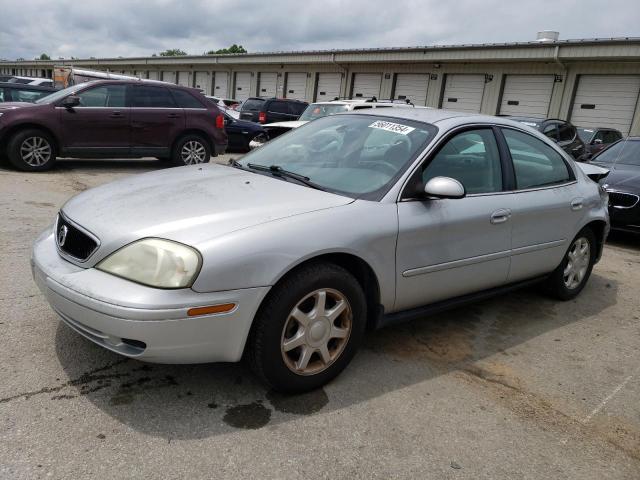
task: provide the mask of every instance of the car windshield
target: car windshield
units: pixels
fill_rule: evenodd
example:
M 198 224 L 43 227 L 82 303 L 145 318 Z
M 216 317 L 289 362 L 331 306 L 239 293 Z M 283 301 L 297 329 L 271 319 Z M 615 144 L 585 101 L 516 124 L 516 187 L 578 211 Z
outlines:
M 271 141 L 241 158 L 240 165 L 247 168 L 249 164 L 269 167 L 276 166 L 307 178 L 316 185 L 326 190 L 355 198 L 378 199 L 434 136 L 437 129 L 433 125 L 402 119 L 369 115 L 352 115 L 342 114 L 320 118 Z
M 331 115 L 348 110 L 348 106 L 343 104 L 310 104 L 304 111 L 301 115 L 298 120 L 305 121 L 315 120 L 314 119 Z
M 594 158 L 594 162 L 640 166 L 640 140 L 621 140 L 612 145 Z
M 593 129 L 577 128 L 578 135 L 583 142 L 588 143 L 590 142 L 592 137 L 593 137 L 594 131 Z
M 54 103 L 63 98 L 76 92 L 81 88 L 86 87 L 89 83 L 84 83 L 79 85 L 74 85 L 58 91 L 36 101 L 35 103 L 40 104 L 49 104 Z

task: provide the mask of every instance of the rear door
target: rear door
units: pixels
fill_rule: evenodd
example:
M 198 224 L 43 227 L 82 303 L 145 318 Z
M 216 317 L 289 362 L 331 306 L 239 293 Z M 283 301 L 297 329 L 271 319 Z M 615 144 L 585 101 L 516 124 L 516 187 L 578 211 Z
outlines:
M 516 188 L 510 195 L 513 199 L 511 204 L 513 233 L 512 240 L 512 254 L 509 281 L 517 281 L 552 272 L 559 264 L 581 221 L 585 209 L 573 172 L 562 155 L 541 140 L 520 130 L 505 127 L 501 129 L 513 166 Z
M 273 123 L 277 122 L 294 120 L 296 118 L 292 113 L 289 107 L 289 102 L 283 101 L 274 100 L 272 101 L 267 101 L 266 112 L 267 118 L 266 123 Z
M 128 84 L 107 84 L 87 88 L 76 94 L 80 100 L 80 104 L 70 109 L 61 106 L 55 107 L 58 113 L 61 126 L 63 148 L 73 155 L 111 154 L 116 155 L 120 154 L 125 155 L 129 153 L 131 137 L 131 110 L 128 106 L 127 99 Z
M 162 86 L 136 85 L 131 88 L 131 133 L 132 152 L 137 155 L 162 156 L 168 156 L 170 147 L 175 139 L 185 128 L 185 112 L 177 106 L 168 88 Z

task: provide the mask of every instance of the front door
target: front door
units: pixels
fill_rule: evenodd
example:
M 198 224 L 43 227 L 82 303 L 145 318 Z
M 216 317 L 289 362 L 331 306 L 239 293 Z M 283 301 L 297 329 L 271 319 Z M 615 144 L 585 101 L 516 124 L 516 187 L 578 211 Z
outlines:
M 132 88 L 131 99 L 132 153 L 136 155 L 143 155 L 168 157 L 170 153 L 170 147 L 177 136 L 185 130 L 185 114 L 183 109 L 178 107 L 169 89 L 162 86 L 137 85 Z
M 461 199 L 425 199 L 398 202 L 399 230 L 396 256 L 397 272 L 396 311 L 408 309 L 504 284 L 508 277 L 511 243 L 510 194 L 504 192 L 502 162 L 492 128 L 473 128 L 453 135 L 424 165 L 421 173 L 424 184 L 430 179 L 439 176 L 455 178 L 465 186 L 466 196 Z
M 79 105 L 72 108 L 57 107 L 61 126 L 63 149 L 72 155 L 128 155 L 130 146 L 130 110 L 126 102 L 126 85 L 110 84 L 91 87 L 76 93 L 80 100 Z

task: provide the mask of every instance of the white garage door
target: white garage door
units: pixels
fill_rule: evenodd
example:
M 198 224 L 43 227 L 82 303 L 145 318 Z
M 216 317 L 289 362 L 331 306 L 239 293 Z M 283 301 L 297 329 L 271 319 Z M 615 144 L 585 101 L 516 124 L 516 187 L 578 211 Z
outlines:
M 238 100 L 245 100 L 251 96 L 250 87 L 251 89 L 251 76 L 250 72 L 235 72 L 235 88 L 233 97 Z
M 174 83 L 175 85 L 176 81 L 176 73 L 178 72 L 170 71 L 163 71 L 162 74 L 162 80 L 165 82 Z
M 448 74 L 446 77 L 445 89 L 442 102 L 442 108 L 458 111 L 476 113 L 480 112 L 485 83 L 484 80 L 484 75 L 456 74 Z
M 277 90 L 277 74 L 270 72 L 259 72 L 258 96 L 267 97 L 275 97 Z
M 307 73 L 295 73 L 291 72 L 286 74 L 286 89 L 284 93 L 285 98 L 289 98 L 293 99 L 304 100 L 306 99 L 306 93 Z
M 547 117 L 554 84 L 554 75 L 506 75 L 500 108 L 500 114 L 509 115 L 516 115 L 540 117 Z
M 217 97 L 222 98 L 227 98 L 228 94 L 228 76 L 227 72 L 214 72 L 214 90 L 212 94 Z
M 147 72 L 145 71 L 141 71 L 139 70 L 135 72 L 135 76 L 138 78 L 142 79 L 146 79 L 147 77 Z
M 187 71 L 179 71 L 178 74 L 178 84 L 183 86 L 190 87 L 192 84 L 192 76 L 191 72 Z
M 394 99 L 404 100 L 408 99 L 415 105 L 426 105 L 427 92 L 428 88 L 429 76 L 428 74 L 397 74 L 394 93 Z
M 148 74 L 148 78 L 152 80 L 159 80 L 159 72 L 157 71 L 149 71 Z
M 640 90 L 640 75 L 580 75 L 570 120 L 574 125 L 582 127 L 611 127 L 620 130 L 624 136 L 628 134 L 633 118 L 634 110 L 637 103 Z
M 205 95 L 210 95 L 211 87 L 210 74 L 207 72 L 195 72 L 195 87 L 203 91 Z
M 375 96 L 375 97 L 379 97 L 381 84 L 382 74 L 370 74 L 358 73 L 354 75 L 352 90 L 352 98 L 360 98 L 362 97 L 367 98 Z
M 319 73 L 317 79 L 316 95 L 314 101 L 331 101 L 340 96 L 341 89 L 342 75 L 339 73 Z

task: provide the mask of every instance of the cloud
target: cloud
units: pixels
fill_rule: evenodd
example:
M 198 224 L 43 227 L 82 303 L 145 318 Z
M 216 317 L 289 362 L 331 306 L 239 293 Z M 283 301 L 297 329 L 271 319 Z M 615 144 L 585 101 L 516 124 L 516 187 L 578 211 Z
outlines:
M 603 4 L 594 0 L 497 0 L 444 2 L 440 0 L 325 0 L 321 1 L 277 0 L 262 1 L 236 0 L 55 0 L 21 0 L 20 5 L 9 3 L 3 7 L 0 37 L 0 58 L 34 58 L 44 52 L 53 57 L 89 57 L 146 56 L 170 48 L 179 48 L 193 55 L 239 43 L 252 52 L 348 48 L 366 48 L 444 44 L 508 42 L 533 40 L 538 30 L 550 29 L 559 30 L 563 39 L 626 36 L 636 31 L 640 8 L 635 0 L 612 0 L 607 3 L 607 15 L 597 15 Z

